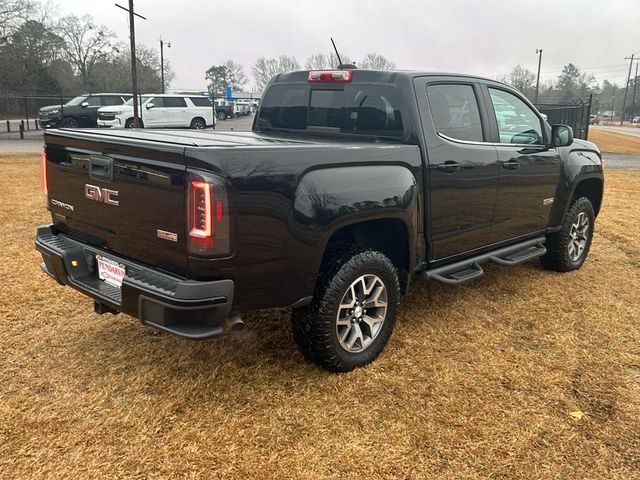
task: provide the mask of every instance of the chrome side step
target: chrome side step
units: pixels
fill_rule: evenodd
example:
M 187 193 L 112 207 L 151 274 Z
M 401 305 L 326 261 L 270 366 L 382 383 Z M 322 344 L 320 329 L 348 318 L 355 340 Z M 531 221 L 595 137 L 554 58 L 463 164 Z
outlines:
M 483 275 L 484 271 L 480 265 L 490 261 L 503 266 L 514 266 L 544 255 L 546 252 L 544 245 L 546 238 L 542 236 L 536 238 L 505 247 L 479 255 L 452 264 L 422 271 L 417 275 L 424 280 L 433 280 L 450 285 L 459 285 L 475 279 Z

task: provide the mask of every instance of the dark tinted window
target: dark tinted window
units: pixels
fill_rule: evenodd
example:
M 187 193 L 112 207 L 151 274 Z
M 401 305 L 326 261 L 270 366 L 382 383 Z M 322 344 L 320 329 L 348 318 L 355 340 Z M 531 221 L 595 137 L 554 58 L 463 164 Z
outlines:
M 341 124 L 341 115 L 343 90 L 312 90 L 311 93 L 307 122 L 308 125 L 316 126 L 340 128 Z
M 122 97 L 118 96 L 104 96 L 106 97 L 102 97 L 102 105 L 108 106 L 121 105 L 123 102 Z
M 186 103 L 183 97 L 163 97 L 162 96 L 163 100 L 164 107 L 171 108 L 175 108 L 186 107 Z
M 276 85 L 270 88 L 262 101 L 258 124 L 259 128 L 271 128 L 304 129 L 318 127 L 339 129 L 342 133 L 373 134 L 384 136 L 399 136 L 403 135 L 400 102 L 400 98 L 395 88 L 388 86 L 377 86 L 350 84 L 340 88 L 323 88 L 319 86 L 312 89 L 308 86 Z
M 211 107 L 211 103 L 208 97 L 189 97 L 191 101 L 195 106 L 204 107 Z
M 102 101 L 102 98 L 97 96 L 91 96 L 86 99 L 86 101 L 90 107 L 95 107 L 103 105 Z
M 164 106 L 164 102 L 165 98 L 161 97 L 154 97 L 148 102 L 154 105 L 154 107 L 159 108 L 165 107 Z
M 497 120 L 500 139 L 500 143 L 525 144 L 543 144 L 542 128 L 540 119 L 526 103 L 516 96 L 508 92 L 501 90 L 489 88 L 490 96 Z
M 427 91 L 434 124 L 437 132 L 454 139 L 480 142 L 484 140 L 478 105 L 473 87 L 469 85 L 447 84 L 429 85 Z

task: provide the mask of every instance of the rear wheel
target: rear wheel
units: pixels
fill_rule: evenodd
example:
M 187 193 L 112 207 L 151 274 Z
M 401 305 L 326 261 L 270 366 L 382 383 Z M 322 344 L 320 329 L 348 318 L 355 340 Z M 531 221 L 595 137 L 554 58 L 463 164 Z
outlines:
M 197 117 L 199 118 L 195 118 L 191 121 L 190 128 L 195 129 L 205 129 L 206 127 L 206 123 L 204 119 Z
M 395 268 L 389 259 L 378 251 L 362 251 L 339 256 L 332 261 L 333 268 L 321 279 L 312 304 L 304 308 L 294 310 L 292 317 L 294 339 L 304 355 L 330 371 L 345 372 L 373 361 L 383 350 L 393 330 L 400 296 L 399 282 Z
M 545 268 L 561 272 L 571 271 L 580 268 L 586 259 L 592 242 L 595 215 L 593 206 L 588 198 L 581 197 L 574 200 L 565 217 L 560 231 L 548 235 L 546 243 L 547 253 L 540 258 L 541 263 Z

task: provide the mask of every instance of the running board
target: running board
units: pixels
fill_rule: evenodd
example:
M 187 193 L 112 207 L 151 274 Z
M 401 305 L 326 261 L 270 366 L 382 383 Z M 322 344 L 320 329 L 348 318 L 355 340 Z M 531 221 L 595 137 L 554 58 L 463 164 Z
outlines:
M 459 285 L 475 279 L 483 275 L 484 271 L 480 265 L 490 261 L 503 266 L 512 266 L 520 264 L 541 256 L 547 252 L 544 246 L 545 236 L 537 238 L 502 248 L 451 264 L 420 272 L 418 276 L 425 280 L 433 280 L 450 285 Z

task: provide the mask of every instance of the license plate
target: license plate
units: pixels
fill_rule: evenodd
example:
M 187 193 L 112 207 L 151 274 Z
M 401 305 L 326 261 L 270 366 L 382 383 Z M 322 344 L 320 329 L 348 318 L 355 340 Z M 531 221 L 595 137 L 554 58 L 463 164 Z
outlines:
M 119 288 L 121 288 L 123 277 L 125 276 L 126 272 L 125 266 L 111 259 L 96 254 L 96 263 L 97 263 L 99 279 L 112 286 Z

